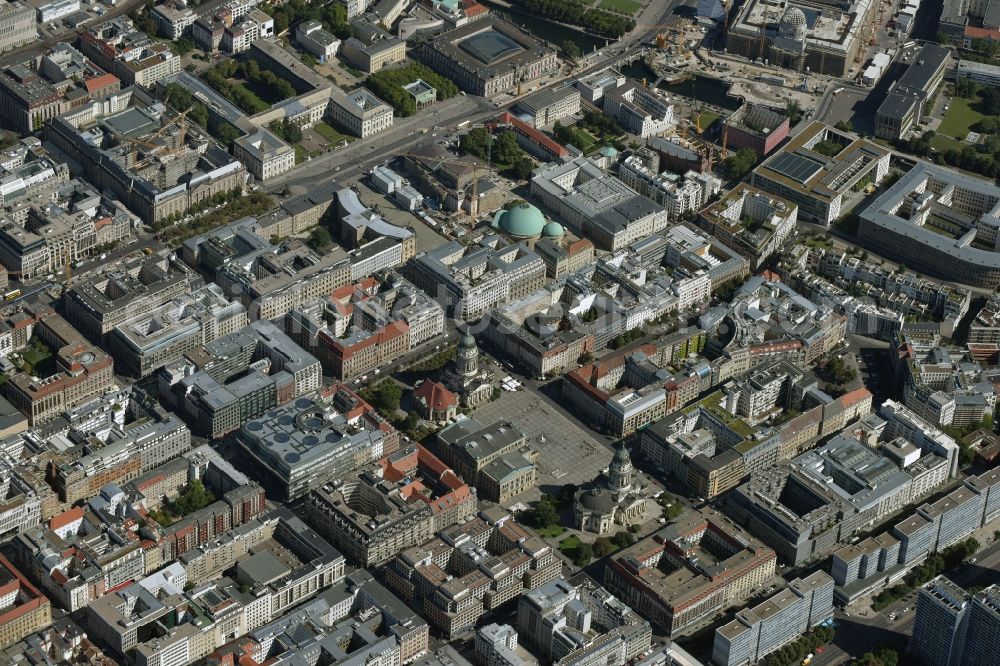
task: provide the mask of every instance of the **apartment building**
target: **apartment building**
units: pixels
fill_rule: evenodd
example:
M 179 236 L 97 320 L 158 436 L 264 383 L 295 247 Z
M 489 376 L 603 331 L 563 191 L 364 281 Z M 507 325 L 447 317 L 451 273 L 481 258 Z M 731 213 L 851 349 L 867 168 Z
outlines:
M 688 512 L 659 532 L 616 554 L 605 572 L 605 587 L 657 628 L 676 636 L 687 633 L 719 612 L 746 600 L 775 574 L 776 554 L 726 517 L 710 509 Z M 696 565 L 701 550 L 717 561 L 716 567 L 704 568 Z
M 755 607 L 738 611 L 735 619 L 716 630 L 712 653 L 712 663 L 718 666 L 742 666 L 755 663 L 833 617 L 834 580 L 828 575 L 820 570 L 809 576 L 791 581 L 786 588 Z
M 5 648 L 16 643 L 33 633 L 51 624 L 52 620 L 50 601 L 5 557 L 0 554 L 0 597 L 4 601 L 0 607 L 0 648 Z
M 495 506 L 479 512 L 479 516 L 462 524 L 440 531 L 436 537 L 419 545 L 402 550 L 385 566 L 386 585 L 447 637 L 454 637 L 473 628 L 482 615 L 526 592 L 539 588 L 560 576 L 561 563 L 549 546 L 520 526 L 508 512 Z
M 403 448 L 361 468 L 356 474 L 345 475 L 343 482 L 329 483 L 313 491 L 307 498 L 306 507 L 311 520 L 322 533 L 350 556 L 368 566 L 380 566 L 403 550 L 424 542 L 439 531 L 472 518 L 476 510 L 476 492 L 435 456 L 418 443 Z M 417 489 L 430 491 L 425 494 L 418 494 L 415 501 L 407 502 L 402 498 L 411 497 Z
M 636 81 L 628 80 L 624 85 L 608 91 L 603 96 L 603 109 L 606 114 L 613 118 L 627 131 L 643 138 L 659 134 L 663 132 L 674 124 L 674 116 L 673 105 L 669 103 L 664 95 L 655 89 L 645 88 Z

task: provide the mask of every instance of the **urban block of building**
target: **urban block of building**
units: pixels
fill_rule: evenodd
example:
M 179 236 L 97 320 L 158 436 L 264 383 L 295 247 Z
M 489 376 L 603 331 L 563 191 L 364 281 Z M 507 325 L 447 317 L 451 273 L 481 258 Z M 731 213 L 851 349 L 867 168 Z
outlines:
M 750 271 L 757 272 L 766 261 L 780 250 L 784 242 L 795 228 L 798 217 L 798 206 L 790 201 L 748 185 L 740 185 L 700 211 L 697 221 L 700 227 L 709 233 L 722 244 L 738 253 L 750 262 Z
M 590 239 L 598 248 L 615 251 L 664 229 L 669 217 L 667 210 L 647 197 L 641 195 L 620 180 L 607 173 L 594 161 L 585 157 L 578 157 L 569 161 L 547 165 L 536 172 L 531 181 L 530 194 L 537 199 L 560 220 L 581 237 Z
M 727 608 L 740 604 L 755 593 L 775 572 L 776 554 L 724 516 L 710 509 L 686 513 L 662 530 L 617 553 L 605 571 L 605 587 L 658 629 L 676 637 L 691 632 Z
M 505 92 L 515 91 L 521 86 L 531 83 L 557 68 L 558 62 L 555 51 L 500 17 L 490 15 L 438 35 L 424 43 L 420 50 L 420 57 L 435 71 L 456 83 L 461 90 L 489 98 Z
M 891 152 L 875 144 L 814 121 L 753 171 L 751 185 L 791 201 L 799 207 L 799 218 L 828 226 L 852 209 L 862 197 L 863 191 L 871 185 L 878 185 L 888 172 Z
M 523 245 L 509 243 L 498 236 L 489 235 L 470 247 L 454 241 L 417 255 L 403 272 L 411 281 L 429 295 L 445 305 L 448 315 L 465 321 L 477 319 L 495 306 L 521 297 L 541 287 L 545 279 L 545 266 L 540 257 Z
M 846 76 L 860 50 L 867 45 L 869 35 L 866 28 L 877 11 L 877 3 L 870 0 L 856 0 L 836 10 L 820 8 L 791 1 L 773 5 L 766 2 L 754 0 L 743 5 L 735 19 L 729 23 L 726 38 L 726 51 L 751 59 L 762 59 L 769 64 L 798 72 L 810 72 L 837 77 Z
M 923 273 L 980 288 L 994 289 L 1000 286 L 1000 255 L 996 251 L 1000 228 L 1000 189 L 992 183 L 962 174 L 956 171 L 920 161 L 861 212 L 859 235 L 862 244 L 884 256 L 907 261 L 908 266 Z
M 845 605 L 872 594 L 901 580 L 913 568 L 925 560 L 928 555 L 940 551 L 966 538 L 975 530 L 1000 517 L 1000 472 L 992 470 L 975 477 L 969 477 L 955 490 L 931 504 L 921 504 L 914 513 L 896 522 L 889 530 L 842 548 L 833 554 L 830 573 L 836 583 L 835 596 L 838 603 Z
M 436 537 L 417 546 L 403 550 L 385 566 L 386 585 L 446 636 L 453 637 L 473 628 L 482 615 L 529 591 L 537 589 L 559 577 L 562 563 L 542 540 L 531 535 L 504 510 L 491 506 L 480 511 L 479 516 L 465 523 L 440 531 Z
M 194 430 L 214 438 L 219 438 L 240 428 L 246 423 L 276 406 L 320 389 L 322 370 L 319 361 L 296 344 L 269 320 L 259 320 L 236 332 L 216 339 L 185 353 L 182 359 L 168 364 L 160 370 L 157 376 L 161 400 L 188 420 Z
M 809 576 L 791 581 L 786 588 L 755 607 L 738 611 L 735 619 L 716 630 L 712 653 L 712 663 L 721 666 L 741 666 L 745 664 L 753 664 L 814 628 L 832 619 L 834 582 L 829 575 L 820 570 Z
M 402 551 L 430 539 L 436 532 L 468 520 L 476 513 L 476 492 L 439 459 L 419 444 L 411 444 L 361 468 L 359 472 L 334 480 L 315 490 L 307 497 L 306 506 L 311 521 L 318 529 L 351 557 L 367 566 L 380 566 Z
M 247 173 L 243 165 L 191 124 L 174 118 L 163 106 L 130 82 L 130 87 L 105 99 L 53 118 L 46 125 L 46 138 L 60 150 L 84 168 L 90 181 L 99 189 L 114 192 L 128 208 L 148 223 L 159 222 L 166 218 L 186 212 L 189 208 L 218 194 L 242 191 Z
M 760 471 L 737 489 L 731 499 L 730 514 L 774 549 L 783 560 L 795 565 L 824 556 L 849 540 L 855 533 L 872 528 L 907 505 L 921 500 L 948 481 L 948 466 L 945 459 L 933 453 L 923 454 L 903 438 L 883 442 L 878 453 L 849 435 L 841 434 L 812 450 L 797 456 L 788 464 Z
M 564 580 L 553 580 L 521 596 L 518 601 L 517 618 L 518 631 L 514 636 L 532 647 L 542 660 L 560 665 L 600 663 L 628 663 L 651 646 L 651 628 L 649 623 L 634 611 L 603 588 L 588 580 L 576 585 Z

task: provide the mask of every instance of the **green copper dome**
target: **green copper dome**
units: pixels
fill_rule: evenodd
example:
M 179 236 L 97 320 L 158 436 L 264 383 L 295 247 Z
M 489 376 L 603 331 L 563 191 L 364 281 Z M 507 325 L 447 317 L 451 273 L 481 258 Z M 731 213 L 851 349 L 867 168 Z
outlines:
M 470 334 L 466 333 L 461 338 L 459 343 L 459 347 L 464 348 L 472 348 L 476 346 L 475 338 Z
M 543 237 L 558 238 L 563 236 L 564 232 L 563 226 L 554 221 L 550 221 L 545 224 L 541 232 Z
M 610 146 L 605 146 L 601 148 L 600 147 L 599 152 L 602 156 L 612 158 L 616 157 L 618 155 L 618 151 L 614 147 Z
M 495 217 L 495 221 L 503 232 L 514 238 L 530 238 L 540 235 L 545 225 L 544 217 L 537 207 L 527 203 L 522 203 L 508 210 L 499 211 Z

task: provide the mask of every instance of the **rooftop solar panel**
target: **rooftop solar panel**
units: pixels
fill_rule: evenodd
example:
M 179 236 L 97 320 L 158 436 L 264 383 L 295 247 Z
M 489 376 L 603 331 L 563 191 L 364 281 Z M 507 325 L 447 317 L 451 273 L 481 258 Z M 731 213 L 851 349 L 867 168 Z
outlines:
M 783 175 L 788 178 L 800 183 L 804 183 L 817 174 L 823 167 L 822 163 L 818 161 L 805 156 L 794 153 L 780 153 L 775 158 L 768 166 L 773 170 Z

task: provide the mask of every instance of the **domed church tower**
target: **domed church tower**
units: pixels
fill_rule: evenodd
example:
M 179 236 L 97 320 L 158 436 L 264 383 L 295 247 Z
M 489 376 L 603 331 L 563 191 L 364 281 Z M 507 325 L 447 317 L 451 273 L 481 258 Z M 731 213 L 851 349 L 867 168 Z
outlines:
M 461 339 L 456 349 L 456 354 L 455 363 L 456 369 L 461 376 L 468 379 L 474 378 L 479 373 L 479 351 L 474 337 L 466 332 Z
M 609 467 L 608 476 L 608 488 L 616 501 L 630 492 L 632 485 L 634 473 L 630 455 L 622 443 L 616 451 Z

